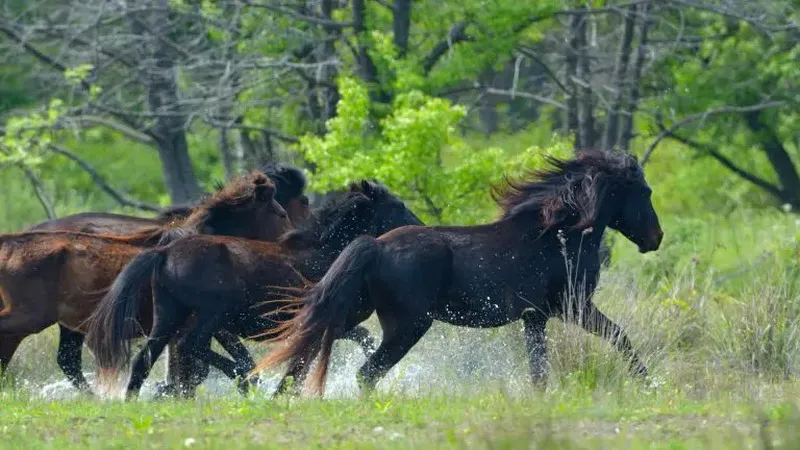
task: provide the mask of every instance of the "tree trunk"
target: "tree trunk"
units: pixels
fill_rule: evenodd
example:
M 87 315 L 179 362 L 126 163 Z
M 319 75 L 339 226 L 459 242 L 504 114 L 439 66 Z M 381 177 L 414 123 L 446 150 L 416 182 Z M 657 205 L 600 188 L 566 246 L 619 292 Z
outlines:
M 133 33 L 140 37 L 144 50 L 142 61 L 146 61 L 148 57 L 153 61 L 152 65 L 143 64 L 141 78 L 147 81 L 147 98 L 150 111 L 156 118 L 151 130 L 156 140 L 165 183 L 173 203 L 179 204 L 193 201 L 200 197 L 201 190 L 190 160 L 185 130 L 187 119 L 179 103 L 175 61 L 171 50 L 160 36 L 168 36 L 172 35 L 168 15 L 163 11 L 169 11 L 169 0 L 154 0 L 153 10 L 143 9 L 141 3 L 129 0 L 128 7 L 138 12 L 128 13 Z
M 578 59 L 577 63 L 578 69 L 578 82 L 579 86 L 578 91 L 579 95 L 578 104 L 578 130 L 580 138 L 581 149 L 587 149 L 595 146 L 594 113 L 594 104 L 592 96 L 591 79 L 592 81 L 591 66 L 587 36 L 587 28 L 588 16 L 579 17 L 577 33 L 578 43 Z
M 398 52 L 399 58 L 404 58 L 408 50 L 408 44 L 410 32 L 411 20 L 411 0 L 395 0 L 393 16 L 393 22 L 394 44 Z
M 771 127 L 764 122 L 761 112 L 750 112 L 744 114 L 745 122 L 750 130 L 757 136 L 761 143 L 760 147 L 764 152 L 778 178 L 780 185 L 783 199 L 780 199 L 796 208 L 800 205 L 800 177 L 790 155 L 777 134 Z
M 627 114 L 623 115 L 621 119 L 621 125 L 617 141 L 619 147 L 628 150 L 630 147 L 630 142 L 633 137 L 633 124 L 634 116 L 638 108 L 638 104 L 640 95 L 640 82 L 645 61 L 648 42 L 648 33 L 651 20 L 650 16 L 651 8 L 649 4 L 643 4 L 639 12 L 642 18 L 639 33 L 639 38 L 637 46 L 637 53 L 629 83 L 629 88 Z
M 578 132 L 578 98 L 577 94 L 578 90 L 577 85 L 577 67 L 578 41 L 579 22 L 583 19 L 578 15 L 571 15 L 569 25 L 569 37 L 565 60 L 566 82 L 565 84 L 569 90 L 567 99 L 566 122 L 567 131 L 575 134 L 574 148 L 577 150 L 581 148 L 580 136 Z
M 637 10 L 637 6 L 633 6 L 623 12 L 624 17 L 623 22 L 623 32 L 620 43 L 611 82 L 613 83 L 614 95 L 613 100 L 607 112 L 607 119 L 605 132 L 603 137 L 602 148 L 609 150 L 614 148 L 618 143 L 618 129 L 619 117 L 623 102 L 626 76 L 631 52 L 631 45 L 633 38 L 634 31 L 635 17 Z

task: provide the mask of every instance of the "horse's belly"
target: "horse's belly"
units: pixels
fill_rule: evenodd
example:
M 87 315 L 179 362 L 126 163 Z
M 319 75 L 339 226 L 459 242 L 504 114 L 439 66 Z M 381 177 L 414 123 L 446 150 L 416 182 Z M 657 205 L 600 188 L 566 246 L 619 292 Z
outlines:
M 448 303 L 432 311 L 432 317 L 436 320 L 458 326 L 478 328 L 491 328 L 505 325 L 518 319 L 518 315 L 512 314 L 506 309 L 497 304 L 488 303 L 477 307 L 467 308 L 459 308 L 458 305 L 453 305 Z

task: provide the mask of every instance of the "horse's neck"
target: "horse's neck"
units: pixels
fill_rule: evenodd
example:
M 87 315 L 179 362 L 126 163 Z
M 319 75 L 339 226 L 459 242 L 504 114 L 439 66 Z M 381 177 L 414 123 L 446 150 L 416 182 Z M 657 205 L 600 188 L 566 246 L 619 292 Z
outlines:
M 316 245 L 310 248 L 295 253 L 294 258 L 296 268 L 307 278 L 316 281 L 320 279 L 344 249 L 348 245 L 359 236 L 365 234 L 355 226 L 343 226 L 331 231 L 325 240 L 321 241 Z M 325 234 L 324 230 L 319 234 Z

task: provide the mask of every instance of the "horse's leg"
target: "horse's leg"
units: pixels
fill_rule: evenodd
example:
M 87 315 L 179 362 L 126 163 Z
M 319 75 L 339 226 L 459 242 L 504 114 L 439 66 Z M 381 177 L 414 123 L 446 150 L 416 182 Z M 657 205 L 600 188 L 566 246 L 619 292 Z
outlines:
M 239 390 L 244 396 L 247 392 L 251 382 L 257 382 L 257 378 L 254 376 L 248 379 L 247 374 L 251 372 L 256 366 L 255 362 L 250 353 L 237 335 L 223 329 L 217 331 L 214 335 L 214 337 L 224 349 L 227 352 L 233 357 L 235 362 L 234 371 L 234 376 Z M 210 358 L 209 363 L 213 364 Z M 210 352 L 209 357 L 214 352 Z
M 599 336 L 609 341 L 615 348 L 623 353 L 629 360 L 631 370 L 634 375 L 645 377 L 647 376 L 647 369 L 633 349 L 631 343 L 626 334 L 619 325 L 615 323 L 601 312 L 596 307 L 592 302 L 588 302 L 583 309 L 582 319 L 579 324 L 586 330 Z
M 178 346 L 178 352 L 180 359 L 181 393 L 184 397 L 193 398 L 196 387 L 204 380 L 208 373 L 208 355 L 210 348 L 210 342 L 215 332 L 219 331 L 221 324 L 226 322 L 227 316 L 226 311 L 214 310 L 207 310 L 197 314 L 195 323 Z
M 530 372 L 532 379 L 535 384 L 540 385 L 546 380 L 547 372 L 546 329 L 547 317 L 537 312 L 527 311 L 522 314 L 526 346 L 528 355 Z
M 433 320 L 425 316 L 403 315 L 390 317 L 380 321 L 384 332 L 383 340 L 375 353 L 371 355 L 363 366 L 358 370 L 357 377 L 362 393 L 369 393 L 373 392 L 378 381 L 388 373 L 394 365 L 398 363 L 427 331 L 431 327 Z M 379 310 L 379 320 L 381 315 Z
M 372 356 L 376 349 L 375 341 L 374 339 L 366 328 L 360 325 L 355 327 L 341 336 L 341 339 L 350 340 L 355 342 L 360 345 L 366 357 Z
M 166 294 L 155 291 L 153 296 L 154 308 L 154 323 L 149 337 L 145 345 L 137 355 L 133 362 L 131 370 L 131 376 L 128 386 L 127 398 L 137 396 L 153 365 L 168 343 L 175 335 L 188 316 L 189 311 Z
M 27 335 L 14 335 L 0 334 L 0 375 L 3 375 L 7 369 L 10 362 L 17 348 Z
M 84 334 L 72 330 L 59 323 L 59 331 L 60 329 L 57 357 L 58 365 L 75 388 L 86 393 L 91 393 L 91 389 L 82 372 L 82 346 L 85 338 Z

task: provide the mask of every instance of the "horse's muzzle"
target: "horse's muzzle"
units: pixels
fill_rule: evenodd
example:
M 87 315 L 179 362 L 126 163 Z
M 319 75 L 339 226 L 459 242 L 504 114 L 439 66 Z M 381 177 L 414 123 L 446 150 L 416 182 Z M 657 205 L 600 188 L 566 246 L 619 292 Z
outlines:
M 663 230 L 659 227 L 655 228 L 649 233 L 647 241 L 644 245 L 640 245 L 639 248 L 640 253 L 645 253 L 653 251 L 658 250 L 663 239 Z

